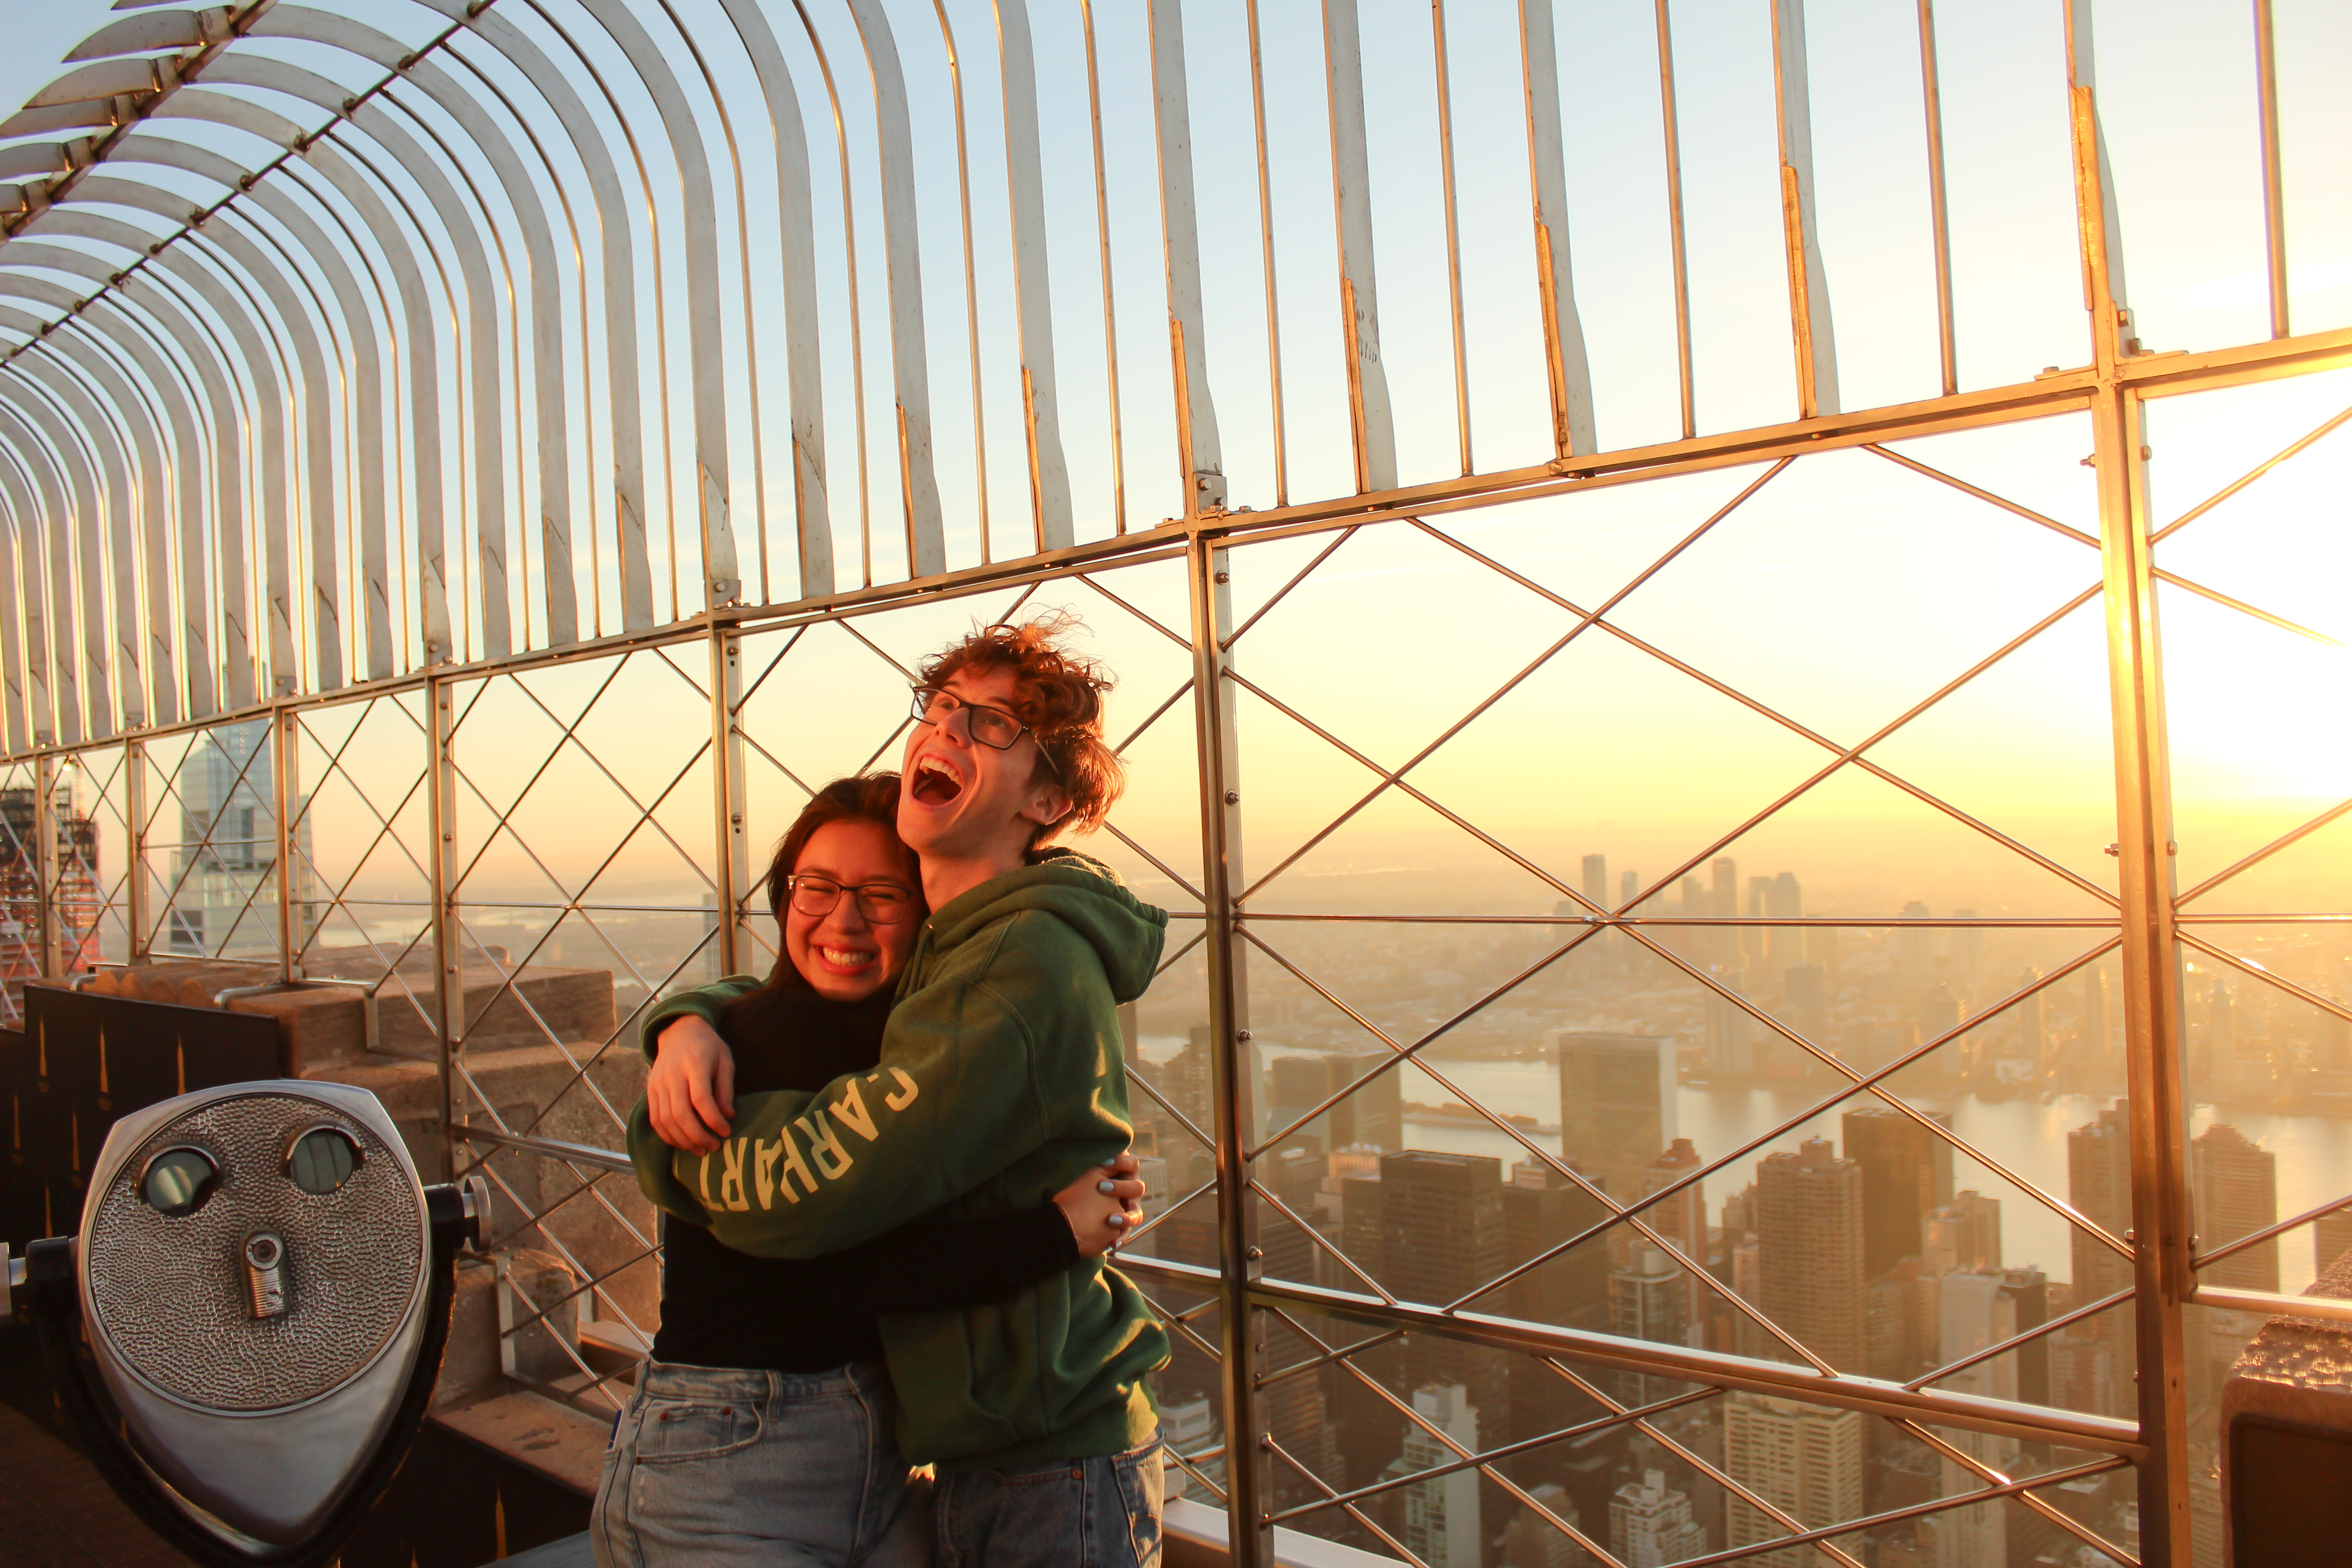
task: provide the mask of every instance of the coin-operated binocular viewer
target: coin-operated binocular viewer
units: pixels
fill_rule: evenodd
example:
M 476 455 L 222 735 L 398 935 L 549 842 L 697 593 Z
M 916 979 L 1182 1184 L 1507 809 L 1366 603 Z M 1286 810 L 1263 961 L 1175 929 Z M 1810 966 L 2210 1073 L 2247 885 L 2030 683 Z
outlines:
M 93 1164 L 79 1234 L 33 1243 L 20 1260 L 6 1258 L 0 1320 L 32 1331 L 77 1442 L 131 1508 L 171 1544 L 199 1563 L 309 1568 L 332 1561 L 389 1486 L 425 1415 L 443 1356 L 459 1247 L 482 1245 L 488 1198 L 484 1183 L 424 1186 L 390 1117 L 365 1089 L 306 1080 L 266 1080 L 201 1089 L 121 1117 Z

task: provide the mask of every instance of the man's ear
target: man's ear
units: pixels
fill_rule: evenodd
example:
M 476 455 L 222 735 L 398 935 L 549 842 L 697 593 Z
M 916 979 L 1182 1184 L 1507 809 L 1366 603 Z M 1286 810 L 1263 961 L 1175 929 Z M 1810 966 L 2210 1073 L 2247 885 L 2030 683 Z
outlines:
M 1019 817 L 1034 824 L 1040 829 L 1048 828 L 1063 820 L 1072 811 L 1074 803 L 1068 792 L 1056 781 L 1049 777 L 1035 785 L 1017 814 Z

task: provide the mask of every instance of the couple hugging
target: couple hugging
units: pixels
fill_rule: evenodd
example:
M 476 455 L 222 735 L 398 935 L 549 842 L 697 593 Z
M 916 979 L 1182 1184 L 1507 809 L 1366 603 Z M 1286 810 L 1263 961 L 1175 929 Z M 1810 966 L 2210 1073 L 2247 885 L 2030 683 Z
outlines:
M 604 1568 L 713 1563 L 844 1568 L 1158 1568 L 1162 1479 L 1155 1409 L 1144 1378 L 1168 1360 L 1168 1339 L 1137 1289 L 1101 1257 L 1140 1216 L 1117 1005 L 1145 991 L 1162 951 L 1166 912 L 1136 900 L 1105 865 L 1046 841 L 1099 825 L 1122 789 L 1121 765 L 1102 737 L 1104 673 L 1062 647 L 1067 616 L 979 630 L 922 668 L 901 773 L 837 780 L 819 790 L 782 839 L 767 879 L 784 951 L 766 981 L 740 976 L 667 999 L 644 1025 L 652 1069 L 627 1140 L 641 1188 L 666 1215 L 662 1326 L 608 1452 L 591 1533 Z M 910 1463 L 937 1466 L 929 1486 L 909 1478 Z

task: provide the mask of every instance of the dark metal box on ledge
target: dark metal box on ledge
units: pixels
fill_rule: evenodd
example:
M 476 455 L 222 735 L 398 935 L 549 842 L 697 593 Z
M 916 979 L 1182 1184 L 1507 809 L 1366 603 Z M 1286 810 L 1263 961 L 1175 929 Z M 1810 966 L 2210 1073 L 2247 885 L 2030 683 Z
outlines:
M 2223 1388 L 2221 1415 L 2222 1502 L 2229 1568 L 2305 1568 L 2352 1559 L 2352 1322 L 2284 1316 L 2272 1319 L 2242 1352 Z M 2352 1300 L 2352 1256 L 2329 1268 L 2305 1294 L 2339 1300 Z

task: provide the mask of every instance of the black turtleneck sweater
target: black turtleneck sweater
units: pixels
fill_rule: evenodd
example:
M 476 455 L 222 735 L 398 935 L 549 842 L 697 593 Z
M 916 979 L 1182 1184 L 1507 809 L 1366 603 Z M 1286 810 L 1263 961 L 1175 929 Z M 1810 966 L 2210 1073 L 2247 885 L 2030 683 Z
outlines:
M 811 1372 L 883 1356 L 874 1320 L 880 1315 L 948 1310 L 1002 1299 L 1077 1263 L 1076 1241 L 1060 1210 L 1050 1204 L 992 1220 L 909 1224 L 852 1248 L 807 1261 L 756 1258 L 731 1250 L 698 1226 L 663 1218 L 665 1261 L 661 1326 L 652 1349 L 656 1359 L 676 1364 Z M 782 961 L 780 980 L 731 1004 L 719 1028 L 735 1055 L 735 1092 L 820 1089 L 836 1078 L 874 1068 L 891 998 L 886 994 L 849 1006 L 825 1001 Z

